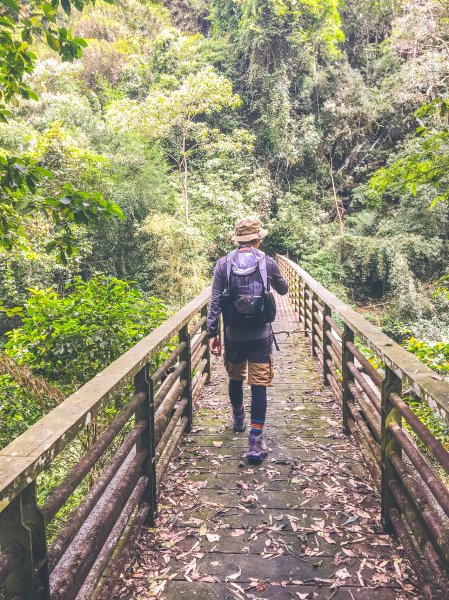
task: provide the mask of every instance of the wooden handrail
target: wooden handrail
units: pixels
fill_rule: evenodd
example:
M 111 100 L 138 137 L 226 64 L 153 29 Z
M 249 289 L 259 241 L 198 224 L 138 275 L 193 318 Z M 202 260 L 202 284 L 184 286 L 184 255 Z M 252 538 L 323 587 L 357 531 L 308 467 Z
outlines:
M 96 415 L 115 394 L 128 383 L 132 381 L 133 377 L 156 355 L 191 318 L 207 304 L 210 294 L 209 288 L 202 293 L 84 385 L 7 446 L 0 451 L 0 511 L 4 509 L 20 492 L 28 484 L 30 479 L 34 479 L 46 466 Z
M 342 408 L 344 433 L 352 434 L 359 445 L 381 494 L 382 523 L 386 532 L 395 533 L 407 551 L 427 600 L 446 598 L 449 584 L 449 491 L 443 478 L 449 471 L 449 453 L 426 426 L 414 414 L 402 398 L 402 393 L 417 396 L 427 403 L 439 417 L 449 423 L 449 384 L 324 287 L 299 266 L 286 257 L 277 255 L 277 262 L 289 282 L 291 304 L 310 342 L 312 355 L 316 357 L 323 368 L 324 385 L 329 385 Z M 384 375 L 374 369 L 355 344 L 356 338 L 361 339 L 384 363 Z M 333 319 L 341 320 L 344 325 L 337 336 L 330 335 L 338 327 Z M 418 437 L 420 444 L 402 426 L 404 421 Z M 321 336 L 319 313 L 324 315 Z M 436 464 L 428 464 L 431 455 Z M 330 344 L 318 342 L 329 338 Z
M 375 352 L 390 369 L 394 371 L 401 380 L 413 388 L 413 392 L 426 402 L 439 417 L 449 423 L 449 382 L 445 381 L 437 374 L 367 320 L 319 283 L 308 273 L 298 265 L 286 257 L 278 255 L 277 260 L 290 266 L 318 297 L 324 303 L 335 313 L 339 316 L 341 320 Z
M 191 426 L 193 405 L 210 375 L 210 361 L 205 314 L 210 293 L 208 288 L 17 438 L 0 452 L 0 585 L 5 585 L 8 596 L 48 600 L 52 598 L 73 600 L 88 576 L 91 587 L 96 588 L 105 568 L 109 569 L 109 582 L 121 572 L 116 563 L 125 555 L 113 556 L 114 547 L 105 543 L 109 535 L 120 537 L 126 529 L 126 539 L 131 540 L 138 531 L 138 523 L 154 524 L 157 501 L 157 488 L 181 436 Z M 103 424 L 108 421 L 103 410 L 120 391 L 126 390 L 134 382 L 134 393 L 112 422 L 105 426 L 94 443 L 64 477 L 63 481 L 53 489 L 42 506 L 37 504 L 36 479 L 52 462 L 95 418 L 103 415 Z M 79 505 L 71 512 L 47 551 L 47 526 L 65 505 L 77 487 L 101 458 L 107 464 Z M 158 369 L 152 362 L 160 351 L 170 344 L 176 347 Z M 204 358 L 201 363 L 192 365 L 193 354 Z M 129 520 L 133 521 L 132 536 L 126 527 Z M 89 518 L 92 522 L 90 527 L 83 525 Z

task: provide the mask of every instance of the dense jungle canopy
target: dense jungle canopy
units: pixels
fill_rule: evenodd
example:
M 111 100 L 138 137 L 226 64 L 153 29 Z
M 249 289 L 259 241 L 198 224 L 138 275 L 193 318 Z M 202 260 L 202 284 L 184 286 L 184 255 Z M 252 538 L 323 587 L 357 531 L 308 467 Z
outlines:
M 448 294 L 444 280 L 449 271 L 449 127 L 449 5 L 447 0 L 387 0 L 169 0 L 165 3 L 142 0 L 88 1 L 0 0 L 0 271 L 2 355 L 0 377 L 0 444 L 6 443 L 161 322 L 167 314 L 200 291 L 210 278 L 215 259 L 231 248 L 230 235 L 236 218 L 256 213 L 270 229 L 265 250 L 288 254 L 319 280 L 442 374 L 449 371 L 449 325 Z

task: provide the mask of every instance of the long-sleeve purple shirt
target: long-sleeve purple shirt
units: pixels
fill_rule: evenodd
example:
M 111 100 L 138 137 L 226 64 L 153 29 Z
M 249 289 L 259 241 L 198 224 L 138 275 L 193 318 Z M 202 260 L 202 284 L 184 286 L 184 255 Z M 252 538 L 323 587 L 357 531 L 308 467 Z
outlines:
M 221 312 L 221 303 L 222 295 L 227 287 L 227 257 L 225 256 L 218 260 L 214 272 L 214 276 L 207 320 L 208 336 L 213 337 L 218 334 L 219 319 Z M 264 324 L 248 330 L 242 331 L 234 327 L 226 327 L 226 337 L 230 340 L 237 341 L 254 340 L 266 337 L 271 334 L 271 324 Z M 278 264 L 270 257 L 266 255 L 266 264 L 268 280 L 268 285 L 274 289 L 278 294 L 283 295 L 287 293 L 288 289 L 288 285 L 281 273 Z M 262 254 L 257 249 L 253 249 L 252 252 Z

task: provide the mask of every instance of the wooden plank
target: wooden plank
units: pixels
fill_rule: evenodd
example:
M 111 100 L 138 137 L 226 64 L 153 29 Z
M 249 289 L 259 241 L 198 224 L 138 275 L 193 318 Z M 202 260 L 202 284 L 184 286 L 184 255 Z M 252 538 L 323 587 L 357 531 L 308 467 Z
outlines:
M 378 535 L 370 534 L 363 536 L 347 531 L 342 537 L 334 536 L 331 544 L 322 537 L 312 534 L 306 535 L 284 530 L 268 531 L 255 525 L 239 532 L 234 529 L 212 528 L 208 532 L 219 536 L 219 541 L 209 541 L 205 535 L 200 537 L 200 551 L 212 554 L 227 553 L 235 554 L 239 553 L 252 555 L 267 552 L 267 548 L 280 545 L 284 549 L 286 554 L 299 555 L 307 553 L 311 556 L 319 556 L 334 557 L 336 553 L 340 551 L 346 556 L 341 548 L 345 548 L 349 554 L 353 553 L 360 557 L 371 557 L 376 558 L 381 551 L 384 560 L 390 559 L 396 554 L 391 545 L 391 541 L 388 535 Z M 192 541 L 198 538 L 198 530 L 192 529 L 185 537 L 181 534 L 186 531 L 186 528 L 173 528 L 173 538 L 180 534 L 181 540 L 176 546 L 180 553 L 188 552 L 192 547 Z M 267 546 L 268 541 L 273 542 Z
M 303 598 L 313 598 L 313 592 L 318 593 L 317 600 L 398 600 L 397 591 L 391 588 L 384 587 L 375 589 L 356 586 L 346 586 L 331 590 L 328 584 L 311 583 L 310 585 L 292 585 L 268 584 L 266 588 L 262 587 L 259 593 L 253 589 L 244 586 L 248 593 L 257 594 L 252 597 L 267 599 L 280 600 L 289 600 Z M 228 599 L 232 600 L 244 597 L 240 591 L 237 596 L 238 589 L 230 583 L 216 583 L 190 582 L 175 580 L 171 580 L 165 588 L 163 596 L 166 600 L 207 600 Z
M 327 469 L 335 474 L 339 474 L 343 468 L 346 472 L 348 468 L 348 462 L 353 463 L 358 460 L 355 464 L 361 464 L 354 452 L 353 459 L 348 459 L 347 452 L 341 450 L 339 455 L 332 451 L 320 451 L 312 452 L 304 448 L 296 448 L 286 451 L 275 445 L 270 446 L 270 440 L 266 440 L 269 447 L 269 453 L 267 459 L 265 459 L 264 466 L 282 464 L 289 464 L 294 466 L 302 463 L 308 467 L 325 465 Z M 228 463 L 232 461 L 240 462 L 248 449 L 248 445 L 246 441 L 235 446 L 223 445 L 219 447 L 209 446 L 189 446 L 185 448 L 181 460 L 187 460 L 192 462 L 192 466 L 198 466 L 205 461 L 206 468 L 209 460 Z M 222 444 L 222 440 L 217 440 L 215 444 Z M 318 468 L 313 475 L 323 470 Z
M 320 579 L 329 579 L 328 586 L 335 580 L 335 574 L 338 569 L 333 561 L 328 557 L 312 557 L 306 557 L 299 561 L 297 557 L 290 555 L 281 555 L 271 561 L 260 555 L 239 554 L 206 555 L 197 561 L 196 567 L 199 573 L 205 573 L 224 582 L 231 577 L 235 583 L 249 583 L 255 578 L 261 581 L 278 582 L 278 583 L 299 580 L 319 587 Z M 357 558 L 342 564 L 350 576 L 344 580 L 347 586 L 360 586 L 360 582 L 357 576 L 357 571 L 362 568 L 368 583 L 373 571 L 367 567 L 363 568 L 361 561 Z M 177 579 L 184 580 L 182 573 L 178 571 Z M 172 568 L 176 570 L 176 561 Z
M 239 488 L 231 489 L 203 488 L 199 493 L 199 498 L 214 503 L 220 504 L 225 508 L 232 508 L 239 505 L 245 508 L 250 507 L 252 503 L 262 509 L 296 510 L 300 511 L 304 507 L 322 510 L 325 505 L 332 503 L 332 510 L 347 510 L 351 501 L 358 498 L 356 494 L 351 494 L 345 487 L 336 485 L 334 481 L 329 479 L 318 482 L 314 485 L 303 480 L 303 486 L 292 485 L 290 489 L 260 491 L 250 487 L 243 492 Z M 329 485 L 327 493 L 323 484 Z

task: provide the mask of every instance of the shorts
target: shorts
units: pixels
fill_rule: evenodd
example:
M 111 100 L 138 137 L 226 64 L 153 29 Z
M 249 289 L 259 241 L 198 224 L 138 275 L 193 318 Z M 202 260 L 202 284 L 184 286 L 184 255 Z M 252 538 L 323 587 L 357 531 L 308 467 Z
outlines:
M 244 381 L 246 378 L 247 364 L 248 362 L 248 384 L 252 385 L 269 386 L 273 379 L 273 366 L 272 347 L 273 339 L 271 333 L 270 336 L 261 339 L 246 341 L 238 341 L 226 340 L 225 345 L 224 362 L 228 375 L 231 380 Z

